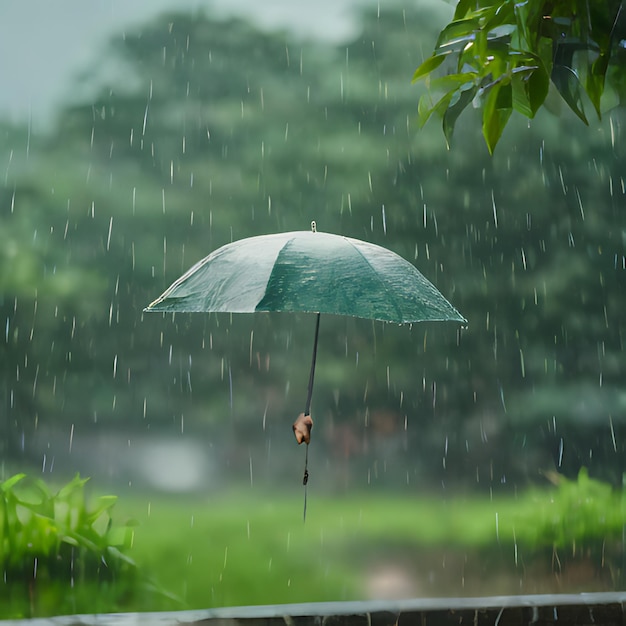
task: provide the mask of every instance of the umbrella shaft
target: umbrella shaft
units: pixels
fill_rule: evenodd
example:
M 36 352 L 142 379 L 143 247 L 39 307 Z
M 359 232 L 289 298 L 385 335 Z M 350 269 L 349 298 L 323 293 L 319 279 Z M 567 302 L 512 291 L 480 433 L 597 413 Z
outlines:
M 320 318 L 320 313 L 317 314 L 315 333 L 313 350 L 311 367 L 308 388 L 306 404 L 304 415 L 310 415 L 310 409 L 313 387 L 315 370 L 317 349 L 318 341 Z

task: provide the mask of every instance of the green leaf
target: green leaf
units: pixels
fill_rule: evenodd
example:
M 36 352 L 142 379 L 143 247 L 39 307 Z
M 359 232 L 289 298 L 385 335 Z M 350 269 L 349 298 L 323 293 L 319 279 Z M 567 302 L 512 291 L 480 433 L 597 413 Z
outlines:
M 478 78 L 478 73 L 469 71 L 457 74 L 450 74 L 432 81 L 430 87 L 432 91 L 455 91 L 458 89 L 465 91 L 473 87 Z
M 130 566 L 134 568 L 137 566 L 134 560 L 122 552 L 114 546 L 107 546 L 107 552 L 114 560 L 121 561 Z
M 512 73 L 513 103 L 513 108 L 524 115 L 529 118 L 533 118 L 538 110 L 544 102 L 548 94 L 549 88 L 549 76 L 543 65 L 538 58 L 536 66 L 524 66 L 515 68 Z
M 527 89 L 527 78 L 518 75 L 514 75 L 511 82 L 513 91 L 513 108 L 518 112 L 528 118 L 533 118 L 534 116 Z
M 79 474 L 76 474 L 72 480 L 62 487 L 62 489 L 58 492 L 57 497 L 60 499 L 66 499 L 71 497 L 77 493 L 77 492 L 81 492 L 85 485 L 89 480 L 89 478 L 81 479 Z
M 479 30 L 480 26 L 478 20 L 474 19 L 468 19 L 464 20 L 454 21 L 444 28 L 439 37 L 434 50 L 439 51 L 450 52 L 460 50 L 466 46 L 469 41 L 473 41 L 476 37 L 475 32 Z
M 457 97 L 455 101 L 447 107 L 443 116 L 442 127 L 447 143 L 449 149 L 450 147 L 452 138 L 456 122 L 461 113 L 472 101 L 478 88 L 474 87 L 474 88 L 457 92 Z
M 51 492 L 45 482 L 40 479 L 26 476 L 26 480 L 16 489 L 12 493 L 19 505 L 32 513 L 53 517 L 54 506 Z
M 517 27 L 517 41 L 516 43 L 517 47 L 526 49 L 527 47 L 531 45 L 531 28 L 529 28 L 530 14 L 530 4 L 527 0 L 526 2 L 515 2 L 514 9 L 515 23 Z
M 67 534 L 63 534 L 59 533 L 59 538 L 62 542 L 72 546 L 73 547 L 79 547 L 80 543 L 78 539 L 71 535 Z
M 544 66 L 540 64 L 535 71 L 532 72 L 527 82 L 527 90 L 528 98 L 533 118 L 545 100 L 549 92 L 550 78 L 548 73 Z
M 429 93 L 422 95 L 419 101 L 418 108 L 418 122 L 421 129 L 424 126 L 433 113 L 436 112 L 442 117 L 454 93 L 452 91 L 445 95 L 434 105 L 432 105 L 432 100 Z
M 538 57 L 543 65 L 547 74 L 550 76 L 553 64 L 553 48 L 552 41 L 545 37 L 541 37 L 537 45 L 536 50 L 533 54 L 534 57 Z
M 5 493 L 11 490 L 15 485 L 26 477 L 26 474 L 20 473 L 11 477 L 0 484 L 0 489 Z
M 589 69 L 586 82 L 586 91 L 596 111 L 598 118 L 601 118 L 601 100 L 604 90 L 605 79 L 608 66 L 609 56 L 601 53 L 599 57 L 594 61 Z
M 574 113 L 587 125 L 589 124 L 584 111 L 581 94 L 581 87 L 580 82 L 576 73 L 572 68 L 564 65 L 558 65 L 554 64 L 551 77 L 554 84 L 562 97 Z
M 512 34 L 514 34 L 516 30 L 516 26 L 513 24 L 504 23 L 488 31 L 487 35 L 487 39 L 491 42 L 497 40 L 511 38 Z
M 483 113 L 483 135 L 490 154 L 492 155 L 512 112 L 512 88 L 510 84 L 502 83 L 498 83 L 491 88 L 485 103 Z
M 111 546 L 118 546 L 127 547 L 130 545 L 133 532 L 132 528 L 128 525 L 123 527 L 116 527 L 109 530 L 106 535 L 108 544 Z
M 445 59 L 447 55 L 442 54 L 440 55 L 434 55 L 425 60 L 416 70 L 411 81 L 414 82 L 426 77 L 432 72 L 440 66 Z
M 433 112 L 432 100 L 429 94 L 423 94 L 420 98 L 418 104 L 418 124 L 420 129 L 424 127 Z
M 101 496 L 98 500 L 96 506 L 88 512 L 85 518 L 85 522 L 90 525 L 93 525 L 102 516 L 106 514 L 110 514 L 110 511 L 116 503 L 118 499 L 117 496 Z
M 467 16 L 467 14 L 472 12 L 475 8 L 476 4 L 475 0 L 459 0 L 456 7 L 454 16 L 454 20 L 458 20 L 462 19 Z

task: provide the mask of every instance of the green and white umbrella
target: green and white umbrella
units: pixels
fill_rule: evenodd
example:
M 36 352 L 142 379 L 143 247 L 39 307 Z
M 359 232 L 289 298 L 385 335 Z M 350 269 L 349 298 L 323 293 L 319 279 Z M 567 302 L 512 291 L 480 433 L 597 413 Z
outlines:
M 425 321 L 450 321 L 465 325 L 466 320 L 412 264 L 388 249 L 356 239 L 317 231 L 313 222 L 311 231 L 297 231 L 246 238 L 220 247 L 198 263 L 177 280 L 158 298 L 146 308 L 146 312 L 214 312 L 247 313 L 276 311 L 295 312 L 313 312 L 317 314 L 313 354 L 305 409 L 293 426 L 298 443 L 309 443 L 312 424 L 310 413 L 320 318 L 321 314 L 345 315 L 401 324 Z
M 356 239 L 316 231 L 314 222 L 311 231 L 296 231 L 247 238 L 222 246 L 197 263 L 146 308 L 146 312 L 214 312 L 247 313 L 276 311 L 317 313 L 314 353 L 317 345 L 320 314 L 344 315 L 402 324 L 425 321 L 450 321 L 463 324 L 468 322 L 411 263 L 386 248 Z M 309 415 L 315 361 L 312 362 L 311 382 L 304 414 Z
M 158 298 L 147 307 L 145 311 L 247 313 L 277 311 L 326 313 L 371 319 L 401 324 L 424 321 L 450 321 L 466 323 L 465 319 L 413 265 L 388 249 L 359 240 L 332 234 L 310 231 L 296 231 L 242 239 L 221 247 L 199 262 L 178 279 Z

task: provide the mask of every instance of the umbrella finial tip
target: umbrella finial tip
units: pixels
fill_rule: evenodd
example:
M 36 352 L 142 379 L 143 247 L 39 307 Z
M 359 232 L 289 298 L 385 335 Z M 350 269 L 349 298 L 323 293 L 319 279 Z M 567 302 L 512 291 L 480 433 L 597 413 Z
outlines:
M 316 231 L 316 223 L 313 219 L 313 221 L 311 221 L 311 230 L 314 234 Z

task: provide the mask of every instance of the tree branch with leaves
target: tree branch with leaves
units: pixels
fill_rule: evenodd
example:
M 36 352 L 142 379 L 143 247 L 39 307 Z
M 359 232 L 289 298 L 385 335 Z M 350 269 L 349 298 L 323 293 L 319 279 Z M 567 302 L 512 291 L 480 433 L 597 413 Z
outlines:
M 413 82 L 425 80 L 429 90 L 419 100 L 419 120 L 421 128 L 434 113 L 441 118 L 446 141 L 450 144 L 457 119 L 469 105 L 482 109 L 482 131 L 488 150 L 492 154 L 513 111 L 532 119 L 544 104 L 551 89 L 556 90 L 568 106 L 585 124 L 589 124 L 584 101 L 590 102 L 598 117 L 609 107 L 626 102 L 626 8 L 621 0 L 459 0 L 453 19 L 440 33 L 433 52 L 415 71 Z

